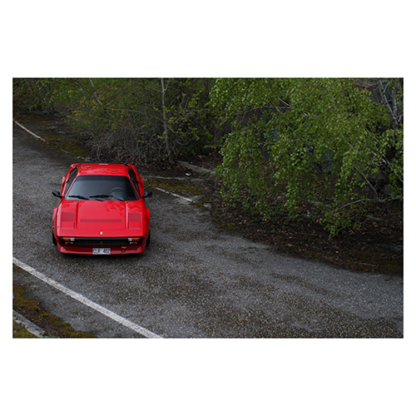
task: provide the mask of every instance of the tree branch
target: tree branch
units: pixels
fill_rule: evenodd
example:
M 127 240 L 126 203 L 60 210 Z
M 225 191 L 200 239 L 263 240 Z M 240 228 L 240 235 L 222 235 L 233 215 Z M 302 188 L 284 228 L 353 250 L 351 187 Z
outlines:
M 361 200 L 354 201 L 346 204 L 342 206 L 337 208 L 334 212 L 340 211 L 341 210 L 346 207 L 357 203 L 364 202 L 370 202 L 373 200 L 369 199 L 359 199 Z
M 393 126 L 395 130 L 398 128 L 398 124 L 396 116 L 390 106 L 387 99 L 386 95 L 386 91 L 388 87 L 388 83 L 385 89 L 383 89 L 383 87 L 380 77 L 378 80 L 378 85 L 383 102 L 389 114 L 393 124 Z
M 379 198 L 376 190 L 371 184 L 368 179 L 367 179 L 363 173 L 360 173 L 360 175 L 364 180 L 373 192 L 377 201 L 378 202 L 379 202 Z
M 101 102 L 98 97 L 96 91 L 95 87 L 93 83 L 92 78 L 89 78 L 91 85 L 93 89 L 94 96 L 98 104 L 101 104 Z

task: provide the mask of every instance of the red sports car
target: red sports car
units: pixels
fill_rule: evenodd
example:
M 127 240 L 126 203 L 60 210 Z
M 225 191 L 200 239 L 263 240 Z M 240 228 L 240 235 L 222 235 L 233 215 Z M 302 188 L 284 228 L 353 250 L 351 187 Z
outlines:
M 53 191 L 52 194 L 61 200 L 53 212 L 52 239 L 60 253 L 92 255 L 106 255 L 142 253 L 150 242 L 150 214 L 145 202 L 145 198 L 150 197 L 152 192 L 144 192 L 143 181 L 133 165 L 121 164 L 91 163 L 71 164 L 67 173 L 62 179 L 61 192 Z

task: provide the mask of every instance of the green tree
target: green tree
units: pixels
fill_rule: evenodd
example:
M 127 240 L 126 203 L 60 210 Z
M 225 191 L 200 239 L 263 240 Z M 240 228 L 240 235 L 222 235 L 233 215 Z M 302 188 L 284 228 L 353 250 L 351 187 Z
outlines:
M 205 146 L 209 145 L 216 134 L 215 110 L 207 106 L 210 89 L 214 81 L 210 79 L 167 79 L 145 78 L 116 79 L 100 78 L 46 78 L 44 79 L 23 79 L 15 81 L 15 96 L 24 97 L 30 107 L 59 113 L 67 118 L 75 128 L 89 134 L 92 139 L 89 144 L 98 157 L 109 152 L 119 161 L 132 160 L 146 161 L 153 160 L 167 160 L 172 163 L 179 153 L 187 156 L 203 151 Z
M 358 226 L 362 218 L 374 204 L 382 204 L 403 198 L 403 138 L 401 123 L 393 124 L 385 105 L 376 103 L 372 98 L 371 91 L 359 85 L 352 79 L 218 79 L 211 91 L 211 105 L 224 111 L 224 120 L 231 120 L 233 131 L 226 136 L 222 150 L 223 162 L 218 171 L 224 181 L 223 197 L 231 204 L 241 201 L 244 207 L 261 213 L 268 220 L 282 210 L 281 200 L 291 217 L 296 217 L 305 205 L 312 214 L 329 228 L 332 237 L 343 227 Z M 389 180 L 389 189 L 381 194 L 374 181 L 383 169 Z

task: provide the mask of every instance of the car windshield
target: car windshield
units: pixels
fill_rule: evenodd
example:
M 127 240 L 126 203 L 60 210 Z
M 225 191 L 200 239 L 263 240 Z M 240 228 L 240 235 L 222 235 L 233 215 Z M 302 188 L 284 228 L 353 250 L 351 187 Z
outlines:
M 72 199 L 91 199 L 106 200 L 111 199 L 125 201 L 134 200 L 138 199 L 128 178 L 123 176 L 95 175 L 82 175 L 77 177 L 65 198 Z

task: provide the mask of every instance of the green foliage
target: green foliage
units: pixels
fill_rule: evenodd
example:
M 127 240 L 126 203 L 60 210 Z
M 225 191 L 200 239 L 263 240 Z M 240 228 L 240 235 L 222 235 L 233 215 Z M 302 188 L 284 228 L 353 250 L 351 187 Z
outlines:
M 172 79 L 168 80 L 137 78 L 129 79 L 85 78 L 50 79 L 22 79 L 15 82 L 15 96 L 25 97 L 25 104 L 29 107 L 51 112 L 57 112 L 66 117 L 78 131 L 86 133 L 92 138 L 91 145 L 99 158 L 101 152 L 111 152 L 121 161 L 126 159 L 144 161 L 171 159 L 179 153 L 190 156 L 203 152 L 205 147 L 211 144 L 215 134 L 215 111 L 206 105 L 209 99 L 209 91 L 214 81 L 209 79 Z
M 88 78 L 48 79 L 14 79 L 14 98 L 28 107 L 61 114 L 66 117 L 78 131 L 85 133 L 91 138 L 89 144 L 99 160 L 110 153 L 113 159 L 131 163 L 173 159 L 178 156 L 190 158 L 211 148 L 220 148 L 224 163 L 216 170 L 224 179 L 223 197 L 231 204 L 241 203 L 244 208 L 261 213 L 264 219 L 278 218 L 284 212 L 296 219 L 307 211 L 310 217 L 325 224 L 334 236 L 342 227 L 359 227 L 361 218 L 376 204 L 387 206 L 390 202 L 403 200 L 403 79 L 373 80 L 369 88 L 367 80 L 335 79 L 222 79 Z M 376 102 L 373 93 L 376 89 L 380 98 Z
M 266 220 L 273 215 L 273 202 L 281 192 L 286 197 L 285 207 L 293 218 L 298 214 L 301 206 L 307 203 L 317 219 L 328 226 L 333 236 L 342 228 L 359 225 L 359 219 L 374 202 L 384 203 L 388 200 L 402 199 L 403 163 L 403 139 L 402 130 L 388 128 L 391 123 L 385 107 L 374 102 L 368 92 L 358 87 L 354 81 L 349 79 L 218 79 L 211 92 L 211 105 L 224 110 L 224 119 L 232 122 L 233 130 L 226 138 L 222 151 L 223 163 L 216 171 L 223 177 L 225 186 L 223 196 L 231 203 L 242 202 L 247 207 L 263 214 Z M 369 178 L 380 171 L 381 166 L 386 170 L 390 178 L 390 196 L 384 199 L 363 195 L 362 188 L 366 186 L 373 190 Z M 387 152 L 394 147 L 394 157 L 389 159 Z

